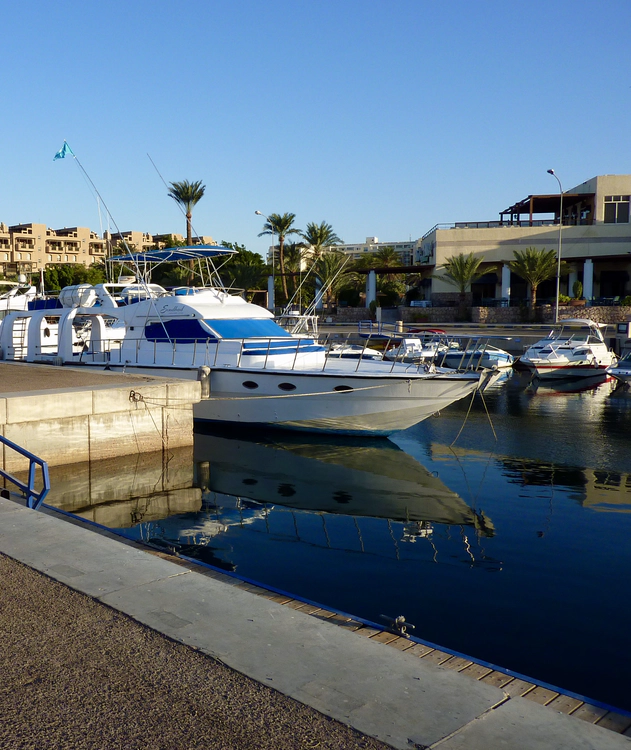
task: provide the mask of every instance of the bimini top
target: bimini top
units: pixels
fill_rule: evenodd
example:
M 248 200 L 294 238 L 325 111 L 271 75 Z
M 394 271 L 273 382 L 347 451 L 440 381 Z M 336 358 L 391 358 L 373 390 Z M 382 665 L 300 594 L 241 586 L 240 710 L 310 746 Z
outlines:
M 109 258 L 109 261 L 142 263 L 143 262 L 155 263 L 184 261 L 205 258 L 210 258 L 234 254 L 238 251 L 226 247 L 213 245 L 195 245 L 193 246 L 188 246 L 168 248 L 157 250 L 150 250 L 140 253 L 130 253 Z

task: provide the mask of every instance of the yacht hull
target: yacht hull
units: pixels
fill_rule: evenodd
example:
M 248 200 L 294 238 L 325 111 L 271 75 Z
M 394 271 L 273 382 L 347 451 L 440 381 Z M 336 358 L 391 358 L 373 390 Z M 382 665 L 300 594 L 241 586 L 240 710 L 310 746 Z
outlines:
M 600 374 L 606 374 L 609 365 L 577 364 L 572 363 L 556 364 L 547 360 L 545 364 L 539 364 L 535 363 L 534 368 L 537 377 L 544 379 L 578 378 L 587 377 L 593 377 Z
M 381 377 L 377 374 L 352 375 L 337 371 L 329 373 L 233 368 L 210 371 L 210 395 L 193 406 L 195 421 L 264 426 L 331 434 L 386 436 L 409 427 L 431 416 L 479 388 L 484 388 L 488 373 L 446 374 L 392 377 Z M 125 372 L 174 376 L 175 370 L 135 367 L 127 367 Z M 195 379 L 198 372 L 179 370 L 179 376 Z

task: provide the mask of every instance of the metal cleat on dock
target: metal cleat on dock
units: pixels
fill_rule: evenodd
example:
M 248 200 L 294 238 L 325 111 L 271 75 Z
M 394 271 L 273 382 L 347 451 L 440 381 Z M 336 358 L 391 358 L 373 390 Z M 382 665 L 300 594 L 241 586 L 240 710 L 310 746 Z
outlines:
M 388 623 L 387 630 L 403 637 L 408 637 L 407 628 L 416 629 L 413 624 L 406 622 L 405 618 L 403 615 L 392 618 L 385 615 L 380 615 L 381 619 Z

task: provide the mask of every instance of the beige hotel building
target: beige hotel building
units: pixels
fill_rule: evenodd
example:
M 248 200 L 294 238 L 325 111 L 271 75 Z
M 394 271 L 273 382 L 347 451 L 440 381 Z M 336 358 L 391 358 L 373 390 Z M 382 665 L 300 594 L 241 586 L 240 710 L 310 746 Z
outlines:
M 155 235 L 134 231 L 115 233 L 105 232 L 102 239 L 97 233 L 86 227 L 74 227 L 59 229 L 50 229 L 44 224 L 32 223 L 9 226 L 0 222 L 0 277 L 18 274 L 36 273 L 48 265 L 61 264 L 82 264 L 86 266 L 103 261 L 122 240 L 132 249 L 139 252 L 152 248 L 165 247 L 169 237 L 180 241 L 184 239 L 181 234 Z M 214 244 L 212 237 L 205 236 L 193 239 L 195 243 Z

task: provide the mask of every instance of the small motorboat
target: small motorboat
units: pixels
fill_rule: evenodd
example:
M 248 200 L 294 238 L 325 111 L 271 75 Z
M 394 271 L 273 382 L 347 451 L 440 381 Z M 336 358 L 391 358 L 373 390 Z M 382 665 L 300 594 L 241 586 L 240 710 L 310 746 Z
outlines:
M 631 383 L 631 350 L 630 350 L 614 364 L 607 368 L 606 373 L 622 383 L 626 384 Z
M 383 357 L 383 352 L 366 346 L 351 344 L 342 344 L 338 343 L 330 346 L 328 353 L 328 357 L 362 360 L 381 360 Z
M 540 340 L 528 348 L 519 360 L 520 365 L 534 371 L 539 378 L 565 378 L 590 377 L 600 373 L 604 373 L 617 362 L 616 354 L 606 345 L 601 329 L 605 326 L 588 319 L 567 319 L 553 329 L 546 338 Z
M 491 345 L 487 345 L 479 347 L 468 345 L 463 349 L 452 347 L 438 358 L 437 364 L 454 369 L 477 369 L 481 368 L 494 369 L 500 369 L 511 368 L 515 361 L 515 357 L 506 351 Z

